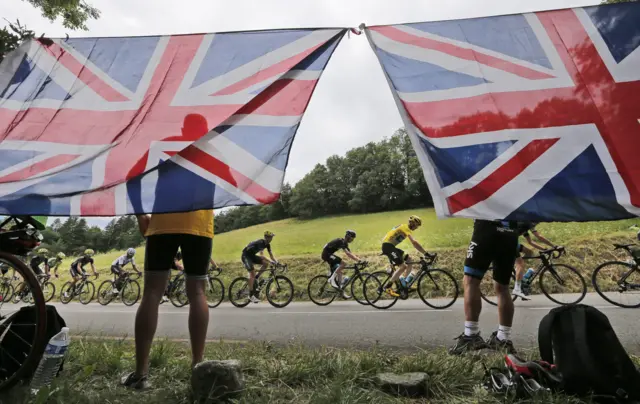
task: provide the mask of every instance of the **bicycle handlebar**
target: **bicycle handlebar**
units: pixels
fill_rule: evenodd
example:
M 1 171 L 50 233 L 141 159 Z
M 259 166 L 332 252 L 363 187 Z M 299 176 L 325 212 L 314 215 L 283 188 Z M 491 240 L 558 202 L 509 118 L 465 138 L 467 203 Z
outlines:
M 544 250 L 540 250 L 538 256 L 528 257 L 525 258 L 540 258 L 543 256 L 547 256 L 548 258 L 552 258 L 556 259 L 561 257 L 561 256 L 566 254 L 566 250 L 564 246 L 556 246 L 556 247 Z

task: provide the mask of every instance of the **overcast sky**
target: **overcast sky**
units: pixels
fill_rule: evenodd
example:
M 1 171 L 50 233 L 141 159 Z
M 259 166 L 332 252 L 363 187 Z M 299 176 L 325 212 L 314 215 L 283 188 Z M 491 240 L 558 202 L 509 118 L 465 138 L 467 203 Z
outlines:
M 590 5 L 600 3 L 592 0 L 539 0 L 535 2 L 518 0 L 242 0 L 86 0 L 102 11 L 101 19 L 88 22 L 89 30 L 85 32 L 71 32 L 58 23 L 51 23 L 26 2 L 19 0 L 0 0 L 0 15 L 11 22 L 18 18 L 32 30 L 54 37 L 65 36 L 124 36 L 308 27 L 356 27 L 363 22 L 370 25 L 467 18 Z M 286 174 L 286 180 L 295 183 L 316 165 L 335 153 L 341 155 L 351 148 L 391 135 L 402 123 L 379 65 L 364 36 L 352 36 L 343 40 L 332 57 L 316 89 L 295 140 Z M 103 225 L 109 219 L 92 218 L 90 223 Z

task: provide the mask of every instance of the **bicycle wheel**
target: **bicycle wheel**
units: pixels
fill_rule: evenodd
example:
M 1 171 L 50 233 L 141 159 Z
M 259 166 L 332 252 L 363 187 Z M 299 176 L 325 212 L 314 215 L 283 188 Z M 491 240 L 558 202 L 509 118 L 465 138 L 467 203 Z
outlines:
M 576 304 L 583 300 L 586 293 L 586 282 L 580 273 L 574 268 L 565 264 L 553 264 L 549 267 L 545 267 L 540 274 L 539 286 L 543 294 L 552 301 L 560 305 L 567 305 Z
M 614 305 L 625 308 L 636 308 L 640 307 L 640 271 L 637 266 L 625 262 L 615 261 L 610 261 L 602 264 L 595 269 L 592 275 L 592 283 L 597 293 L 606 301 Z
M 72 300 L 74 296 L 72 283 L 69 281 L 64 284 L 61 289 L 60 297 L 60 301 L 64 304 L 68 303 Z
M 329 277 L 326 275 L 318 275 L 311 279 L 311 280 L 308 284 L 307 290 L 310 300 L 317 305 L 321 306 L 325 306 L 331 303 L 336 297 L 338 292 L 330 285 L 328 281 Z
M 42 286 L 43 295 L 44 295 L 45 302 L 48 302 L 52 300 L 52 299 L 55 295 L 56 289 L 55 285 L 51 282 L 50 281 L 46 281 Z
M 170 293 L 169 298 L 172 304 L 176 307 L 181 307 L 185 306 L 188 302 L 186 291 L 185 282 L 183 278 L 180 278 L 175 281 Z
M 100 304 L 104 306 L 109 304 L 113 300 L 115 296 L 113 292 L 113 281 L 109 280 L 104 280 L 100 285 L 97 292 L 97 299 Z
M 428 306 L 435 309 L 444 309 L 450 307 L 457 299 L 459 292 L 458 284 L 453 276 L 447 271 L 440 269 L 431 269 L 421 274 L 418 280 L 418 294 L 422 301 Z
M 383 288 L 387 282 L 391 279 L 391 276 L 384 271 L 378 271 L 367 276 L 364 282 L 363 291 L 366 301 L 372 306 L 378 309 L 387 309 L 393 306 L 397 302 L 398 298 L 390 295 L 384 292 Z
M 85 305 L 90 303 L 93 299 L 95 292 L 95 287 L 92 281 L 86 281 L 82 286 L 79 292 L 78 293 L 78 297 L 80 302 Z
M 237 307 L 241 308 L 245 307 L 249 304 L 250 300 L 249 301 L 250 296 L 248 284 L 248 278 L 244 277 L 240 277 L 233 280 L 229 287 L 229 299 L 232 304 Z
M 364 294 L 364 279 L 370 274 L 363 272 L 361 272 L 354 276 L 351 282 L 351 294 L 355 301 L 362 305 L 368 305 L 367 301 Z
M 10 303 L 14 293 L 14 287 L 8 282 L 4 282 L 0 287 L 0 303 Z
M 294 292 L 294 286 L 290 279 L 282 275 L 277 275 L 270 280 L 266 287 L 266 291 L 267 299 L 271 305 L 277 308 L 282 308 L 288 305 L 292 301 Z
M 134 280 L 128 280 L 123 283 L 121 293 L 121 299 L 123 303 L 127 306 L 131 306 L 135 304 L 139 300 L 140 296 L 140 286 L 138 282 Z
M 22 295 L 23 288 L 25 287 L 25 283 L 24 282 L 20 282 L 15 289 L 16 293 L 13 296 L 13 303 L 17 304 L 18 303 L 22 300 L 23 296 Z
M 0 391 L 6 391 L 23 379 L 29 372 L 34 370 L 43 353 L 46 342 L 46 311 L 44 299 L 40 286 L 33 271 L 29 268 L 18 258 L 10 254 L 0 252 L 0 260 L 12 267 L 23 278 L 24 282 L 33 293 L 33 304 L 26 307 L 19 307 L 0 303 L 0 329 L 0 350 L 5 358 L 11 358 L 10 366 L 3 366 L 3 370 L 0 374 Z M 8 352 L 2 347 L 5 340 L 9 344 L 9 338 L 13 339 L 17 337 L 24 343 L 24 351 L 19 355 L 15 352 Z M 26 320 L 13 325 L 14 313 L 28 311 L 28 316 L 20 316 Z
M 220 305 L 224 298 L 225 290 L 224 285 L 221 280 L 215 277 L 210 277 L 207 282 L 206 289 L 206 294 L 208 306 L 210 308 L 214 308 Z

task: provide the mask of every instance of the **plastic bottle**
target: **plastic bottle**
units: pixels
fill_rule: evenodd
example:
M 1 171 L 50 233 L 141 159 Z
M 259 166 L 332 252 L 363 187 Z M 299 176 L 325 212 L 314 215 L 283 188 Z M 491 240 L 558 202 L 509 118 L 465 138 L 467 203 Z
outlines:
M 346 285 L 350 278 L 348 277 L 350 276 L 344 276 L 342 280 L 342 285 L 340 286 L 344 287 Z
M 30 384 L 30 387 L 33 393 L 37 393 L 38 390 L 45 386 L 49 385 L 57 374 L 66 354 L 70 342 L 69 331 L 69 327 L 63 327 L 60 332 L 52 337 L 48 343 Z
M 523 279 L 523 283 L 528 284 L 531 278 L 534 274 L 535 273 L 534 269 L 530 268 L 528 268 L 528 269 L 524 275 Z

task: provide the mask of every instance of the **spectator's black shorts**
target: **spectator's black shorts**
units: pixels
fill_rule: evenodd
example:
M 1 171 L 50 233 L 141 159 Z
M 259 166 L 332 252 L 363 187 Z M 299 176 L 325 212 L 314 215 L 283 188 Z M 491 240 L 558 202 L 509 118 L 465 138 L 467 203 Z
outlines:
M 405 254 L 403 250 L 399 249 L 391 243 L 382 243 L 382 254 L 387 256 L 392 265 L 402 265 L 405 260 Z
M 241 261 L 243 265 L 247 271 L 251 271 L 254 270 L 253 264 L 254 265 L 262 265 L 262 259 L 255 254 L 249 254 L 243 251 L 242 255 L 241 256 Z
M 71 276 L 75 278 L 86 275 L 86 273 L 83 269 L 78 266 L 71 266 L 70 268 L 70 272 Z
M 493 261 L 494 266 L 493 273 L 493 279 L 498 283 L 504 285 L 508 285 L 514 269 L 514 265 L 518 252 L 518 233 L 507 228 L 502 227 L 496 222 L 477 220 L 474 224 L 474 229 L 471 241 L 468 248 L 464 268 L 464 274 L 481 280 Z
M 329 255 L 324 255 L 324 254 L 320 257 L 329 265 L 331 273 L 333 274 L 333 273 L 337 267 L 341 264 L 342 260 L 341 258 L 333 254 Z
M 207 272 L 211 258 L 212 246 L 212 238 L 205 237 L 186 234 L 161 234 L 147 237 L 145 256 L 145 272 L 165 272 L 169 273 L 173 266 L 177 251 L 180 249 L 182 253 L 184 270 L 186 277 L 194 279 L 207 279 Z
M 37 265 L 30 265 L 31 268 L 36 275 L 42 275 L 43 273 L 42 269 Z

